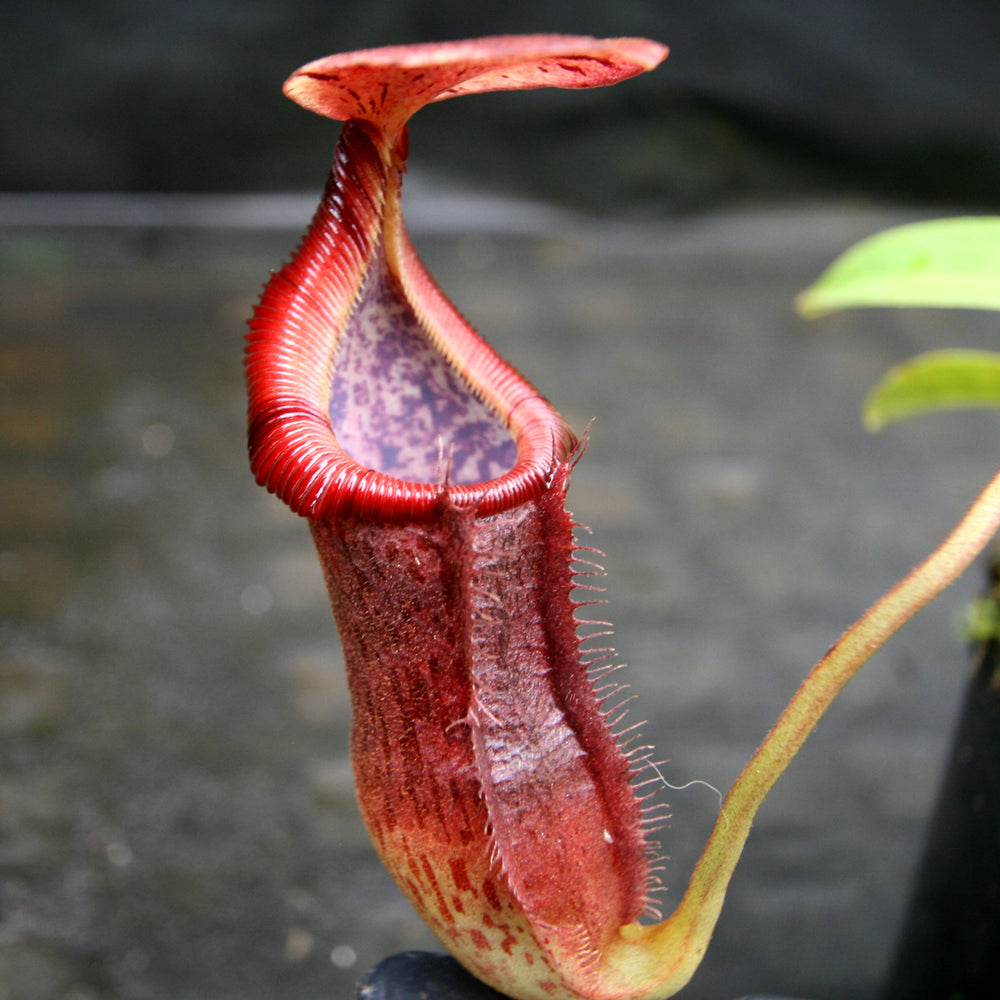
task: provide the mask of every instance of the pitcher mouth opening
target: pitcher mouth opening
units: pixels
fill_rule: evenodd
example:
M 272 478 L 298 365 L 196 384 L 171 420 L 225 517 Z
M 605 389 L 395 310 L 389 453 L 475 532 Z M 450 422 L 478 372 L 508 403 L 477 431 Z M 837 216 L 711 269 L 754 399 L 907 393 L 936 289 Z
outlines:
M 483 399 L 483 395 L 437 349 L 405 297 L 397 295 L 398 283 L 379 252 L 379 262 L 370 273 L 336 345 L 305 338 L 284 353 L 295 357 L 271 357 L 267 368 L 284 372 L 278 390 L 250 410 L 250 462 L 259 482 L 284 500 L 296 513 L 311 518 L 354 516 L 396 521 L 425 520 L 436 513 L 445 494 L 449 502 L 487 517 L 535 498 L 545 491 L 558 465 L 569 458 L 578 442 L 552 407 L 499 358 L 491 365 L 504 379 L 502 398 L 511 406 L 506 420 Z
M 398 521 L 433 517 L 445 492 L 450 502 L 488 516 L 542 494 L 558 463 L 572 453 L 577 439 L 559 415 L 537 390 L 488 346 L 441 293 L 413 250 L 400 214 L 400 148 L 366 121 L 345 124 L 326 193 L 297 255 L 273 278 L 252 319 L 247 351 L 251 465 L 258 480 L 300 514 L 312 518 L 348 515 Z
M 381 243 L 372 259 L 363 286 L 345 327 L 338 338 L 334 357 L 328 409 L 332 431 L 344 452 L 360 465 L 411 484 L 471 486 L 500 478 L 514 469 L 518 459 L 517 443 L 508 427 L 459 372 L 447 362 L 420 323 L 389 266 Z

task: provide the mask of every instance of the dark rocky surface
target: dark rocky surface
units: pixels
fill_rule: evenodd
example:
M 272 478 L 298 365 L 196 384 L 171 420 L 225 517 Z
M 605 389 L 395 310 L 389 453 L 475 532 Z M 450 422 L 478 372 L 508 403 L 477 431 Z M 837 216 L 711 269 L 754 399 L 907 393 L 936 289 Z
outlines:
M 0 227 L 0 932 L 0 997 L 9 1000 L 346 1000 L 365 971 L 389 953 L 437 946 L 376 862 L 353 803 L 347 748 L 348 706 L 332 620 L 305 525 L 252 483 L 246 465 L 240 356 L 243 325 L 266 274 L 290 252 L 307 213 L 274 228 Z M 995 415 L 939 416 L 870 437 L 856 414 L 865 391 L 887 365 L 933 345 L 995 346 L 996 317 L 974 312 L 855 313 L 808 324 L 795 317 L 791 298 L 850 242 L 917 213 L 829 205 L 707 215 L 669 224 L 597 222 L 529 207 L 477 223 L 461 198 L 424 202 L 415 187 L 416 237 L 433 273 L 490 339 L 543 389 L 578 429 L 595 419 L 570 504 L 607 554 L 612 615 L 638 700 L 633 713 L 668 760 L 663 775 L 676 786 L 699 778 L 725 790 L 807 669 L 854 618 L 940 539 L 997 464 Z M 957 623 L 981 581 L 972 576 L 921 615 L 852 683 L 763 808 L 705 963 L 685 995 L 694 1000 L 760 994 L 833 998 L 871 997 L 888 965 L 969 667 Z M 698 785 L 666 794 L 675 818 L 663 835 L 667 910 L 678 897 L 718 805 L 712 792 Z
M 170 4 L 149 0 L 45 0 L 6 5 L 0 41 L 0 190 L 216 191 L 315 188 L 326 172 L 334 135 L 331 125 L 284 100 L 279 84 L 298 66 L 321 55 L 365 46 L 533 31 L 649 36 L 672 46 L 672 56 L 656 73 L 591 95 L 546 92 L 485 97 L 424 110 L 413 157 L 451 175 L 608 212 L 628 206 L 662 214 L 737 199 L 844 190 L 965 204 L 997 204 L 1000 190 L 1000 65 L 995 57 L 1000 10 L 992 0 L 711 0 L 578 0 L 573 4 L 521 0 L 473 5 L 464 0 L 176 0 Z

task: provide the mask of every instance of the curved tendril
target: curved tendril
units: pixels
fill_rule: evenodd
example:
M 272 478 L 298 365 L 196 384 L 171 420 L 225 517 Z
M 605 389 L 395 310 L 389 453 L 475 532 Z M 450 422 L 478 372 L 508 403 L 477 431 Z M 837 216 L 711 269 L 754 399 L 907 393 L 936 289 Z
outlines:
M 694 971 L 708 943 L 722 907 L 724 896 L 756 815 L 764 799 L 847 682 L 911 617 L 953 583 L 973 562 L 1000 527 L 1000 473 L 996 473 L 946 539 L 928 557 L 866 611 L 811 670 L 771 730 L 732 786 L 680 904 L 668 920 L 638 932 L 646 941 L 644 947 L 657 956 L 662 971 L 670 971 L 672 984 L 667 992 L 651 990 L 646 997 L 667 997 L 682 986 Z M 688 976 L 678 983 L 683 963 Z

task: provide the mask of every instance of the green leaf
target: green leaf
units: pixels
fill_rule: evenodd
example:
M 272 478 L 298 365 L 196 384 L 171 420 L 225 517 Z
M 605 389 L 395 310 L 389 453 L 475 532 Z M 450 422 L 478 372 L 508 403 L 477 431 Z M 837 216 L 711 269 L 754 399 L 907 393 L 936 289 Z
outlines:
M 864 420 L 869 429 L 877 430 L 892 422 L 930 411 L 967 408 L 1000 408 L 1000 353 L 955 349 L 928 352 L 917 356 L 892 368 L 874 388 L 864 405 Z
M 925 306 L 1000 309 L 1000 216 L 955 218 L 915 223 L 894 228 L 861 241 L 838 258 L 815 283 L 797 298 L 797 307 L 804 316 L 811 317 L 842 308 L 881 306 Z

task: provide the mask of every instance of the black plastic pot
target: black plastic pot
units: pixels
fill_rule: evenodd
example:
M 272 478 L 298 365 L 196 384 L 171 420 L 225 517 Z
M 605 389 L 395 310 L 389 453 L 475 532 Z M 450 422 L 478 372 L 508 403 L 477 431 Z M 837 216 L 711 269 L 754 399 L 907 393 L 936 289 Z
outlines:
M 508 1000 L 505 996 L 478 981 L 450 956 L 425 952 L 411 951 L 391 956 L 378 963 L 367 975 L 358 987 L 358 1000 L 416 1000 L 422 998 L 437 1000 Z

